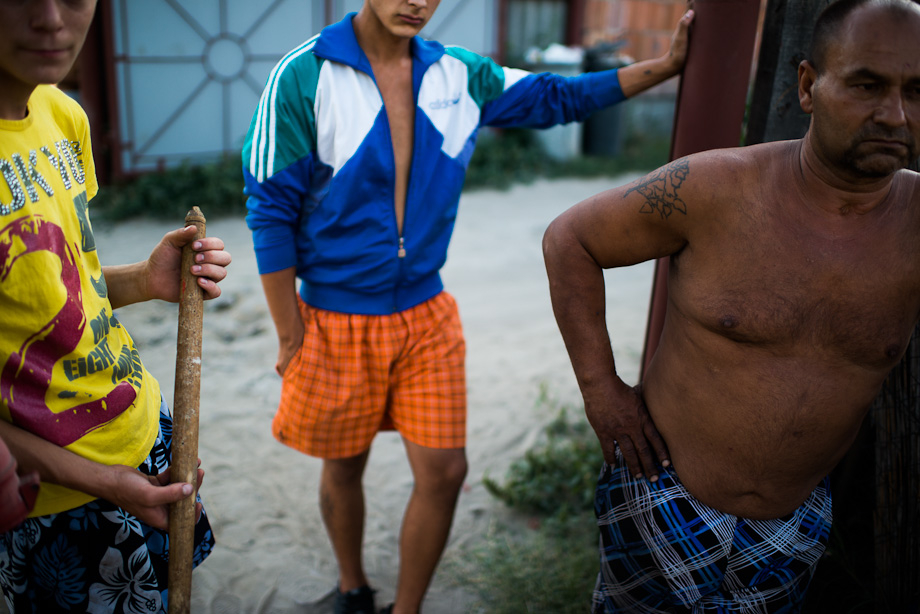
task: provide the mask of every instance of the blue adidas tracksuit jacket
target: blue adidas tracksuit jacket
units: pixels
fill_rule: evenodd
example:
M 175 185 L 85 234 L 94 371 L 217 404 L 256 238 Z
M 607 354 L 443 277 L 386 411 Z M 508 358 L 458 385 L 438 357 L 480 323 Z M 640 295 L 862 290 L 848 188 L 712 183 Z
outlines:
M 458 47 L 448 47 L 416 37 L 411 42 L 414 93 L 417 101 L 414 143 L 402 237 L 398 233 L 394 203 L 395 165 L 386 112 L 368 60 L 355 39 L 351 14 L 285 56 L 271 72 L 242 151 L 249 226 L 252 231 L 259 272 L 265 274 L 296 266 L 304 302 L 318 308 L 346 313 L 387 314 L 411 308 L 443 290 L 439 270 L 444 265 L 466 171 L 480 126 L 540 128 L 583 119 L 593 111 L 624 99 L 615 70 L 566 78 L 548 73 L 535 74 L 500 66 L 488 59 Z

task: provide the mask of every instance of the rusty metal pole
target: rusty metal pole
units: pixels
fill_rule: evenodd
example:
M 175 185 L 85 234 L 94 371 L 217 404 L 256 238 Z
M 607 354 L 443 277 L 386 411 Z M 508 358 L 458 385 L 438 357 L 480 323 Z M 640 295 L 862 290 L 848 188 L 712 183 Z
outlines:
M 174 397 L 174 419 L 170 469 L 171 482 L 187 482 L 197 489 L 200 385 L 203 309 L 203 292 L 191 271 L 195 253 L 190 244 L 205 236 L 205 219 L 197 206 L 186 214 L 185 225 L 195 225 L 198 231 L 194 239 L 183 248 L 182 256 Z M 169 585 L 168 614 L 190 614 L 191 578 L 193 563 L 196 497 L 191 496 L 169 506 L 169 561 L 168 565 Z
M 761 0 L 694 0 L 695 17 L 690 32 L 690 46 L 678 93 L 673 132 L 670 159 L 674 160 L 696 152 L 739 145 L 753 58 Z M 660 259 L 656 263 L 640 377 L 640 381 L 657 348 L 664 324 L 667 296 L 668 259 Z

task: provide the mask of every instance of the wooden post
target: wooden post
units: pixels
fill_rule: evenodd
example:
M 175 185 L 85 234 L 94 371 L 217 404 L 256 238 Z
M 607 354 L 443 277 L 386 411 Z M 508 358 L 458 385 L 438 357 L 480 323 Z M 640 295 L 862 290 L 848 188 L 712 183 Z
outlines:
M 770 0 L 767 5 L 750 110 L 745 145 L 801 138 L 807 132 L 811 117 L 800 108 L 798 96 L 798 64 L 807 57 L 810 46 L 813 27 L 821 11 L 829 4 L 828 0 Z
M 690 45 L 679 87 L 670 155 L 671 160 L 705 150 L 738 146 L 741 133 L 761 0 L 694 0 L 695 17 L 690 32 Z M 640 365 L 640 382 L 657 348 L 664 325 L 667 297 L 668 257 L 656 262 L 642 361 Z
M 174 419 L 170 469 L 172 482 L 187 482 L 197 489 L 199 414 L 203 307 L 203 292 L 191 271 L 195 253 L 190 244 L 205 236 L 205 219 L 197 205 L 186 214 L 185 225 L 195 225 L 198 231 L 194 240 L 185 246 L 182 253 L 176 367 L 174 397 Z M 193 562 L 195 515 L 195 497 L 191 496 L 171 505 L 169 512 L 169 581 L 168 614 L 186 614 L 190 613 L 191 579 Z
M 875 613 L 882 614 L 893 612 L 917 612 L 920 607 L 920 538 L 917 528 L 920 523 L 920 408 L 920 326 L 918 326 L 901 361 L 888 376 L 872 408 L 875 425 L 875 507 L 874 511 Z M 917 171 L 919 163 L 916 159 L 910 168 Z

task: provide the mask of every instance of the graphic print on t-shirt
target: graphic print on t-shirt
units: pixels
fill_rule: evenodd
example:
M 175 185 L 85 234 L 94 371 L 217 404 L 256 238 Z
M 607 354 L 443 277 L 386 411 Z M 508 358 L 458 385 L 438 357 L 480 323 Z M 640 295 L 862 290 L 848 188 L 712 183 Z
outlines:
M 15 220 L 0 231 L 0 284 L 8 278 L 20 259 L 39 251 L 48 251 L 60 261 L 61 281 L 66 291 L 66 298 L 63 306 L 48 322 L 25 341 L 17 352 L 10 355 L 0 373 L 0 397 L 8 404 L 14 423 L 60 446 L 65 446 L 118 416 L 134 402 L 137 390 L 127 381 L 121 381 L 104 396 L 57 413 L 47 406 L 45 398 L 50 385 L 55 364 L 77 348 L 87 324 L 84 314 L 79 269 L 74 255 L 61 228 L 38 215 Z M 123 357 L 115 357 L 104 341 L 86 359 L 89 369 L 112 368 Z M 80 368 L 65 367 L 65 372 L 80 376 Z M 128 362 L 133 362 L 129 352 Z

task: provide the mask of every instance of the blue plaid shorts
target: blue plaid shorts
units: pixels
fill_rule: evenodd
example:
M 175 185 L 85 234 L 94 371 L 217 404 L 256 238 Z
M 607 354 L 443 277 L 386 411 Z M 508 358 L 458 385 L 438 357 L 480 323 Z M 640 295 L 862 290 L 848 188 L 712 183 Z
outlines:
M 723 513 L 700 503 L 683 487 L 673 470 L 662 470 L 656 483 L 634 478 L 626 468 L 618 449 L 616 466 L 604 465 L 596 489 L 595 510 L 600 531 L 600 569 L 593 599 L 593 613 L 694 613 L 789 614 L 800 611 L 808 584 L 827 543 L 832 520 L 832 504 L 827 477 L 798 509 L 783 518 L 768 520 L 750 520 Z

